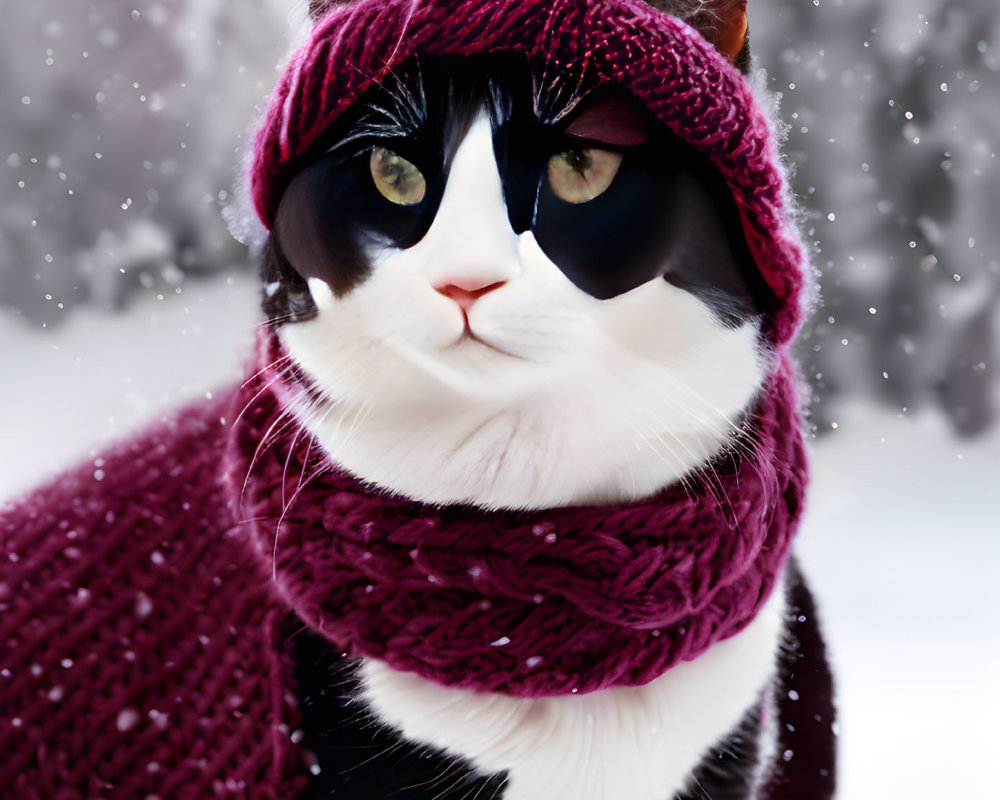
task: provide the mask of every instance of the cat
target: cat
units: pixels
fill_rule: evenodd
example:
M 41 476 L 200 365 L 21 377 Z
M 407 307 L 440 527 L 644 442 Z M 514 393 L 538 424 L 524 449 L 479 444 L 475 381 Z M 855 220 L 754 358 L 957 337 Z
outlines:
M 747 67 L 745 2 L 647 4 L 632 0 L 356 0 L 311 4 L 313 26 L 286 66 L 255 139 L 247 189 L 266 236 L 259 350 L 247 380 L 176 413 L 0 512 L 0 641 L 0 796 L 460 798 L 615 800 L 830 800 L 836 783 L 833 687 L 811 595 L 790 554 L 807 478 L 790 342 L 809 303 L 809 266 L 792 223 L 773 138 L 739 67 Z
M 311 389 L 300 397 L 294 413 L 333 461 L 371 485 L 429 504 L 525 509 L 633 501 L 697 474 L 728 448 L 741 447 L 744 417 L 763 385 L 773 354 L 760 325 L 770 298 L 743 237 L 738 211 L 725 182 L 705 157 L 670 133 L 624 90 L 598 90 L 581 97 L 565 93 L 559 73 L 537 76 L 522 58 L 424 58 L 390 75 L 325 134 L 313 160 L 291 180 L 279 203 L 264 258 L 265 309 Z M 795 569 L 790 571 L 791 600 L 777 595 L 738 638 L 640 688 L 614 689 L 582 697 L 519 699 L 447 688 L 372 661 L 330 668 L 322 644 L 303 645 L 303 659 L 328 665 L 332 690 L 306 741 L 332 762 L 314 786 L 337 794 L 342 774 L 360 768 L 342 759 L 352 718 L 362 739 L 378 726 L 403 751 L 442 753 L 441 761 L 383 769 L 376 754 L 367 796 L 391 795 L 377 779 L 388 770 L 393 785 L 428 783 L 427 797 L 721 798 L 758 796 L 778 740 L 773 708 L 760 719 L 764 688 L 790 679 L 781 666 L 796 658 L 793 630 L 808 599 Z M 666 9 L 695 23 L 745 70 L 750 66 L 744 4 L 674 5 Z M 314 698 L 323 678 L 302 678 Z

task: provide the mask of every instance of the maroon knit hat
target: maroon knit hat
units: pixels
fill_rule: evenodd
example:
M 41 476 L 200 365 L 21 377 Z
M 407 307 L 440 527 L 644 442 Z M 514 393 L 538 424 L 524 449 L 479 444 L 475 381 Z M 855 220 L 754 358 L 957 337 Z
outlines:
M 317 24 L 290 61 L 272 97 L 270 107 L 256 140 L 250 178 L 253 203 L 260 218 L 270 230 L 283 192 L 310 149 L 337 118 L 369 88 L 413 57 L 517 53 L 575 72 L 588 87 L 614 83 L 627 89 L 672 132 L 709 157 L 727 182 L 737 203 L 749 249 L 776 302 L 764 325 L 775 345 L 786 344 L 796 333 L 811 297 L 808 266 L 801 239 L 786 209 L 786 187 L 774 138 L 745 78 L 715 48 L 684 23 L 637 0 L 391 0 L 358 0 L 333 7 Z

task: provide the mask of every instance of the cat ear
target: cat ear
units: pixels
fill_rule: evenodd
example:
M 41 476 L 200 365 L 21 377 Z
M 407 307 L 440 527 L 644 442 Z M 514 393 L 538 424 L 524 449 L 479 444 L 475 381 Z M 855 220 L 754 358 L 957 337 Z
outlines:
M 709 38 L 722 53 L 739 66 L 738 61 L 747 49 L 749 40 L 748 32 L 747 0 L 728 0 L 719 4 L 718 11 L 718 33 L 715 39 Z
M 747 10 L 748 0 L 647 0 L 652 6 L 682 19 L 697 30 L 743 72 L 749 71 L 749 44 Z
M 345 0 L 309 0 L 309 15 L 314 21 L 319 19 L 326 14 L 329 10 L 335 6 L 347 1 Z

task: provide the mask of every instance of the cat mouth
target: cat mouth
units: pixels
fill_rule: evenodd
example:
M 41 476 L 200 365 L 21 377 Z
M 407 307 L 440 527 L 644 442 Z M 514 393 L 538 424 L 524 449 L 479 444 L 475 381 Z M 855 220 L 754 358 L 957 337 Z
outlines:
M 461 334 L 452 344 L 450 348 L 457 348 L 462 346 L 467 343 L 475 343 L 507 357 L 514 358 L 520 360 L 525 360 L 524 357 L 509 351 L 480 337 L 472 329 L 466 316 L 464 328 Z

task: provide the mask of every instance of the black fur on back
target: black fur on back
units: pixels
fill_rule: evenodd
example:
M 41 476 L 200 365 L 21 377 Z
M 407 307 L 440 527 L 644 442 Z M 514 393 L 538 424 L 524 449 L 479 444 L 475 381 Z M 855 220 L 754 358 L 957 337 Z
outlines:
M 793 559 L 787 572 L 788 621 L 786 627 L 786 644 L 779 655 L 779 679 L 775 692 L 778 720 L 778 736 L 776 756 L 767 773 L 766 788 L 760 800 L 832 800 L 836 791 L 837 728 L 835 712 L 833 679 L 812 595 L 797 564 Z
M 751 708 L 736 727 L 707 753 L 692 775 L 687 790 L 671 800 L 833 800 L 836 787 L 836 731 L 833 682 L 812 596 L 794 559 L 788 567 L 785 578 L 787 605 L 783 644 L 777 656 L 777 677 L 764 713 L 777 714 L 775 740 L 764 747 L 760 737 L 773 728 L 762 725 L 762 707 Z M 759 764 L 761 755 L 771 750 L 769 763 Z M 753 789 L 758 774 L 760 785 Z
M 692 774 L 687 791 L 676 795 L 673 800 L 746 800 L 750 797 L 755 771 L 759 756 L 759 739 L 761 728 L 761 710 L 758 705 L 746 712 L 740 723 L 709 752 Z

